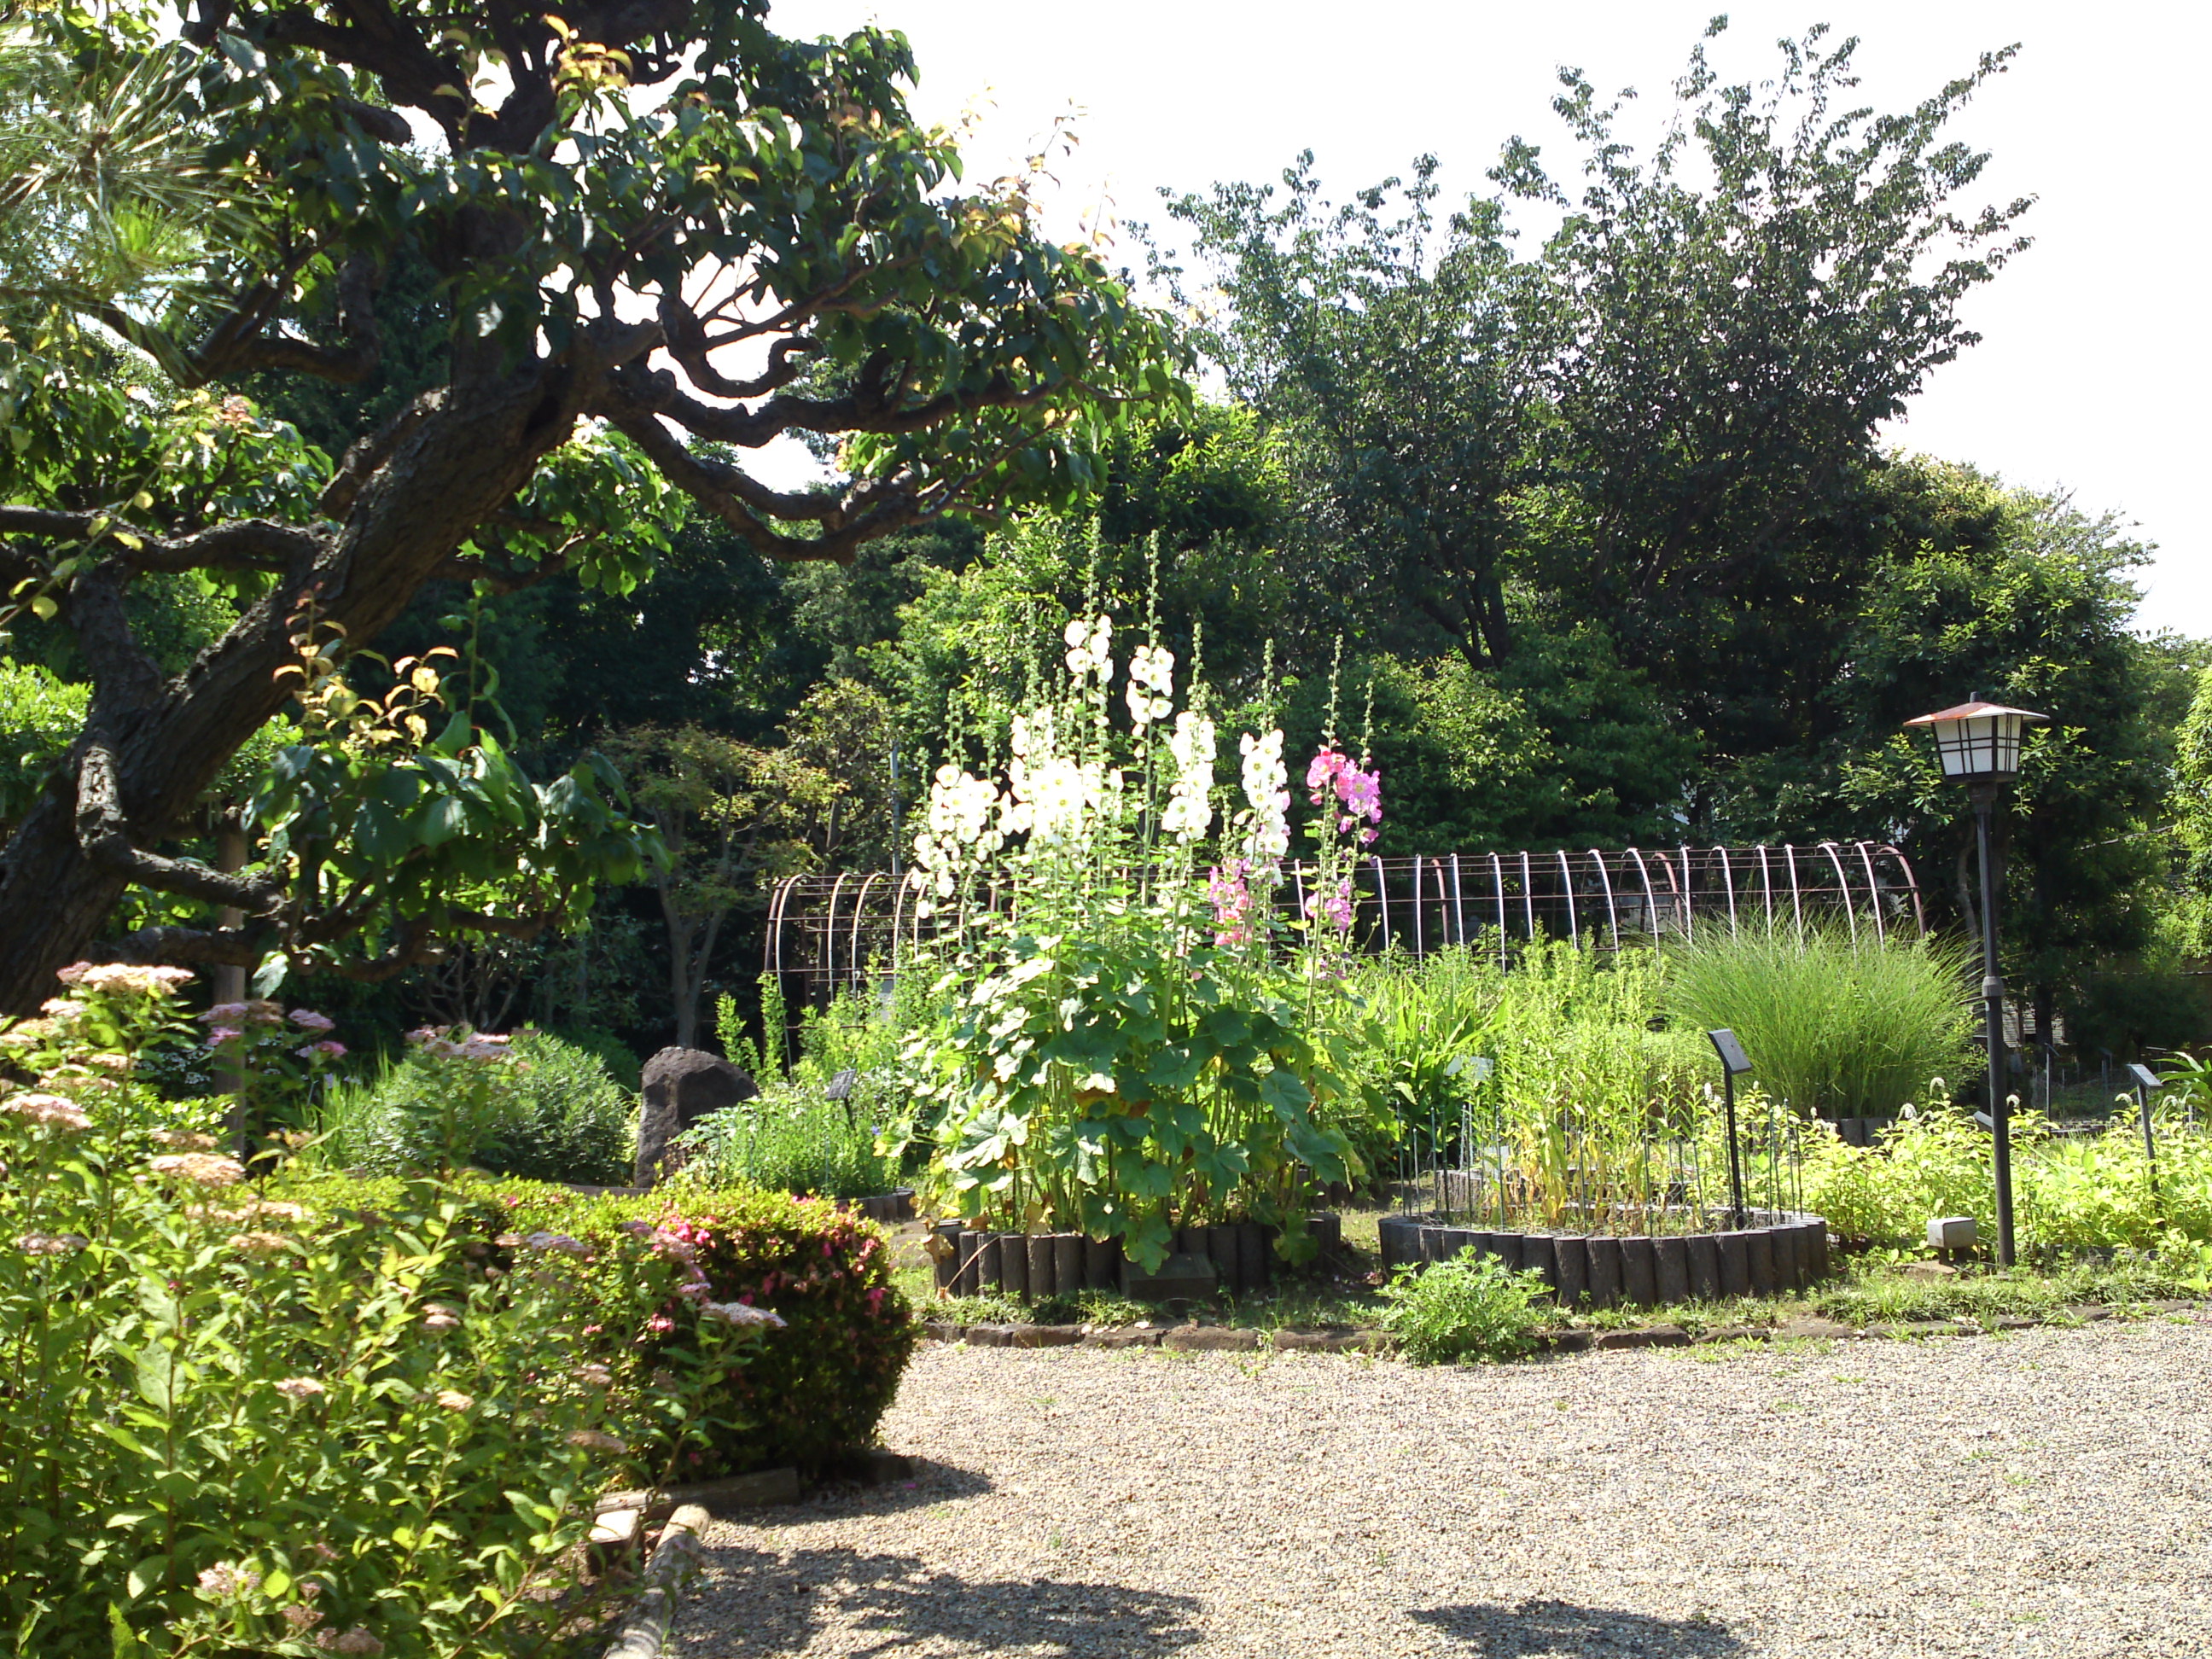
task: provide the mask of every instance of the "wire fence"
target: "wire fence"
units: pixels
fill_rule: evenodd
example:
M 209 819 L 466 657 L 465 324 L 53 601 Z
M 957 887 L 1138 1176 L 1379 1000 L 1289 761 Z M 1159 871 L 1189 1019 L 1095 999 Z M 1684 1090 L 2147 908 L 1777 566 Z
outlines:
M 1859 841 L 1663 849 L 1510 851 L 1363 859 L 1354 871 L 1352 939 L 1358 950 L 1424 956 L 1446 947 L 1496 949 L 1506 965 L 1516 942 L 1557 939 L 1604 950 L 1696 937 L 1701 930 L 1834 921 L 1880 936 L 1924 929 L 1919 887 L 1907 859 L 1893 845 Z M 882 871 L 809 873 L 784 878 L 772 890 L 763 966 L 799 997 L 816 997 L 897 970 L 906 953 L 961 917 L 921 917 L 906 881 Z M 1316 874 L 1311 864 L 1291 863 L 1276 896 L 1286 915 L 1301 915 Z

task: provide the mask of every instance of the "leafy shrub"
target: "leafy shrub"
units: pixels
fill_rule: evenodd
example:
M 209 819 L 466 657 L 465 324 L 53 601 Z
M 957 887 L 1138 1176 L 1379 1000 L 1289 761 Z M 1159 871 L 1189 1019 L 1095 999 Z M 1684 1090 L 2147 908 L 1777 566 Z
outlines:
M 249 1184 L 206 1133 L 220 1108 L 166 1106 L 137 1078 L 138 1057 L 167 1030 L 172 970 L 100 967 L 77 975 L 75 992 L 0 1038 L 38 1086 L 0 1094 L 0 1323 L 8 1380 L 0 1431 L 0 1618 L 19 1651 L 58 1655 L 199 1651 L 307 1656 L 327 1647 L 404 1657 L 543 1650 L 580 1608 L 567 1599 L 595 1490 L 659 1474 L 632 1446 L 679 1450 L 761 1328 L 682 1303 L 678 1263 L 627 1234 L 601 1241 L 586 1271 L 575 1241 L 483 1235 L 503 1206 L 436 1182 L 387 1182 L 374 1209 L 311 1204 Z M 665 1338 L 650 1365 L 635 1346 L 641 1333 Z
M 1708 928 L 1693 941 L 1668 952 L 1665 1005 L 1670 1018 L 1686 1028 L 1732 1028 L 1741 1041 L 1764 1089 L 1799 1112 L 1832 1118 L 1893 1115 L 1908 1101 L 1926 1100 L 1931 1079 L 1960 1077 L 1972 1064 L 1967 1046 L 1972 1012 L 1966 1000 L 1966 957 L 1961 947 L 1942 940 L 1849 933 L 1832 927 L 1777 927 L 1723 934 Z
M 708 1115 L 678 1139 L 687 1161 L 676 1182 L 690 1188 L 748 1185 L 797 1194 L 849 1198 L 884 1193 L 898 1185 L 898 1158 L 878 1150 L 878 1127 L 863 1115 L 861 1102 L 830 1102 L 811 1081 L 770 1078 L 758 1097 Z
M 2212 1134 L 2188 1128 L 2172 1115 L 2155 1125 L 2160 1179 L 2154 1194 L 2137 1121 L 2123 1115 L 2100 1135 L 2058 1136 L 2034 1113 L 2014 1119 L 2014 1176 L 2016 1228 L 2024 1249 L 2039 1254 L 2072 1250 L 2160 1248 L 2172 1239 L 2212 1241 Z M 1924 1243 L 1926 1223 L 1932 1216 L 1972 1215 L 1984 1240 L 1996 1237 L 1995 1191 L 1990 1136 L 1966 1113 L 1945 1109 L 1918 1114 L 1889 1127 L 1875 1147 L 1852 1147 L 1827 1133 L 1814 1141 L 1802 1172 L 1806 1202 L 1845 1239 L 1876 1245 L 1917 1249 Z
M 330 1165 L 374 1175 L 438 1168 L 447 1157 L 501 1176 L 590 1184 L 620 1184 L 630 1178 L 635 1139 L 635 1101 L 615 1083 L 600 1055 L 544 1031 L 526 1029 L 513 1037 L 510 1062 L 495 1065 L 417 1045 L 367 1079 L 332 1089 L 321 1104 L 319 1159 Z M 480 1085 L 483 1099 L 473 1109 L 466 1103 Z
M 684 1451 L 681 1472 L 687 1480 L 789 1465 L 816 1471 L 837 1469 L 872 1443 L 920 1334 L 908 1300 L 893 1284 L 889 1243 L 880 1228 L 826 1203 L 753 1189 L 661 1188 L 650 1194 L 589 1196 L 541 1182 L 471 1181 L 456 1188 L 469 1205 L 462 1221 L 480 1239 L 542 1231 L 568 1234 L 594 1249 L 595 1258 L 574 1269 L 586 1281 L 626 1259 L 622 1253 L 638 1237 L 684 1272 L 697 1267 L 709 1300 L 769 1309 L 787 1324 L 750 1354 L 745 1373 L 732 1373 L 726 1391 L 700 1403 L 707 1423 Z M 642 1348 L 617 1323 L 590 1318 L 584 1327 L 604 1362 L 655 1366 L 663 1352 L 684 1352 L 692 1339 L 681 1308 L 661 1310 L 672 1324 L 651 1328 Z M 392 1206 L 404 1182 L 320 1175 L 289 1182 L 285 1194 L 331 1212 Z
M 544 1027 L 544 1034 L 598 1057 L 604 1063 L 606 1073 L 618 1088 L 634 1096 L 641 1091 L 642 1060 L 617 1033 L 603 1025 L 578 1025 L 562 1024 Z
M 539 1188 L 516 1209 L 514 1225 L 554 1224 L 589 1242 L 615 1237 L 626 1226 L 649 1224 L 657 1239 L 703 1273 L 714 1299 L 769 1309 L 786 1322 L 728 1381 L 732 1392 L 717 1406 L 702 1445 L 686 1449 L 686 1474 L 700 1478 L 789 1464 L 810 1472 L 836 1471 L 872 1444 L 921 1333 L 909 1301 L 893 1282 L 890 1245 L 881 1229 L 825 1201 L 754 1189 L 693 1190 L 586 1200 L 562 1190 Z
M 1424 1269 L 1401 1267 L 1382 1292 L 1386 1304 L 1382 1326 L 1399 1340 L 1405 1357 L 1419 1364 L 1504 1360 L 1529 1352 L 1542 1320 L 1537 1306 L 1548 1290 L 1540 1274 L 1506 1268 L 1495 1259 L 1467 1249 L 1453 1260 L 1431 1263 Z

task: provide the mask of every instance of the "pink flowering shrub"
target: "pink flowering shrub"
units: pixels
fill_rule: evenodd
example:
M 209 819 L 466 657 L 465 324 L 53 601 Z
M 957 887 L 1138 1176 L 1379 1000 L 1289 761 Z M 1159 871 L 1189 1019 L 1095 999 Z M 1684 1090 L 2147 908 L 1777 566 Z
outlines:
M 538 1188 L 516 1208 L 517 1224 L 556 1225 L 591 1243 L 630 1236 L 675 1264 L 690 1281 L 659 1312 L 666 1322 L 639 1352 L 656 1364 L 690 1349 L 702 1324 L 736 1316 L 716 1314 L 716 1306 L 763 1310 L 783 1322 L 727 1379 L 699 1444 L 684 1451 L 684 1478 L 702 1478 L 786 1464 L 817 1473 L 835 1472 L 872 1444 L 920 1334 L 910 1304 L 892 1280 L 890 1241 L 879 1227 L 829 1202 L 749 1188 L 586 1199 L 558 1188 Z
M 575 1328 L 592 1362 L 605 1368 L 632 1437 L 687 1480 L 780 1466 L 834 1473 L 872 1444 L 920 1334 L 911 1304 L 893 1281 L 889 1240 L 880 1228 L 826 1201 L 748 1188 L 594 1196 L 546 1182 L 471 1178 L 447 1188 L 460 1208 L 456 1222 L 482 1244 L 487 1266 L 539 1271 L 556 1261 L 611 1310 L 642 1309 L 635 1317 L 589 1315 Z M 286 1195 L 325 1213 L 386 1211 L 407 1189 L 402 1181 L 300 1174 L 281 1184 Z M 742 1369 L 728 1370 L 692 1397 L 682 1419 L 654 1401 L 649 1384 L 654 1374 L 691 1374 L 732 1328 L 753 1337 Z M 755 1325 L 755 1310 L 782 1322 Z

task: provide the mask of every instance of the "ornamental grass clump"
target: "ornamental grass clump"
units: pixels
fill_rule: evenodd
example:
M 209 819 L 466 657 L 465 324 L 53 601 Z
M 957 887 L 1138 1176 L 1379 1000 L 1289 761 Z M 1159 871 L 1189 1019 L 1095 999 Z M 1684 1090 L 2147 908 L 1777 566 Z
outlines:
M 467 1191 L 431 1180 L 395 1183 L 380 1208 L 324 1207 L 271 1187 L 217 1147 L 217 1107 L 163 1103 L 141 1079 L 150 1044 L 191 1038 L 173 1012 L 168 970 L 95 968 L 74 975 L 72 991 L 0 1036 L 15 1075 L 0 1091 L 0 1369 L 6 1379 L 0 1438 L 0 1622 L 21 1653 L 453 1656 L 545 1651 L 582 1614 L 575 1569 L 601 1487 L 659 1480 L 711 1425 L 706 1403 L 728 1395 L 725 1378 L 776 1334 L 766 1325 L 693 1319 L 686 1340 L 644 1360 L 636 1340 L 684 1304 L 678 1265 L 627 1237 L 588 1243 L 552 1228 L 485 1237 Z
M 1240 791 L 1224 803 L 1214 775 L 1220 735 L 1195 672 L 1176 708 L 1174 654 L 1153 641 L 1135 647 L 1119 699 L 1110 617 L 1069 619 L 1051 691 L 1014 716 L 1003 771 L 976 776 L 951 760 L 937 770 L 914 858 L 915 912 L 941 925 L 931 996 L 939 1012 L 908 1046 L 919 1132 L 934 1144 L 933 1176 L 940 1201 L 969 1221 L 1002 1228 L 1069 1230 L 1120 1241 L 1138 1262 L 1158 1265 L 1181 1225 L 1244 1218 L 1279 1225 L 1289 1250 L 1304 1245 L 1301 1216 L 1319 1185 L 1352 1179 L 1358 1162 L 1341 1121 L 1364 1106 L 1344 1080 L 1343 1025 L 1320 1012 L 1341 995 L 1347 888 L 1332 856 L 1304 913 L 1281 914 L 1291 797 L 1279 728 L 1240 734 Z M 1368 832 L 1381 810 L 1375 778 L 1330 745 L 1311 771 L 1316 794 L 1341 800 L 1316 826 L 1330 849 Z
M 1713 927 L 1666 953 L 1665 1010 L 1673 1022 L 1687 1029 L 1732 1028 L 1742 1042 L 1764 1090 L 1802 1115 L 1835 1118 L 1894 1116 L 1906 1101 L 1926 1101 L 1930 1079 L 1967 1075 L 1972 1023 L 1967 952 L 1954 941 L 1826 925 L 1798 927 L 1779 924 L 1722 932 Z

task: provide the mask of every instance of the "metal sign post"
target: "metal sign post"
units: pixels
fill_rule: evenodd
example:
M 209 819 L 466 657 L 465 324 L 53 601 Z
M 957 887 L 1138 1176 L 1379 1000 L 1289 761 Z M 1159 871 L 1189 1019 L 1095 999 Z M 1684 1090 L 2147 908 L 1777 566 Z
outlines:
M 1723 1066 L 1725 1108 L 1734 1223 L 1739 1229 L 1745 1224 L 1746 1214 L 1738 1136 L 1735 1078 L 1753 1069 L 1751 1063 L 1732 1030 L 1723 1028 L 1709 1030 L 1708 1036 Z
M 2139 1107 L 2141 1127 L 2145 1147 L 2152 1195 L 2154 1204 L 2162 1201 L 2160 1197 L 2150 1097 L 2152 1093 L 2163 1088 L 2163 1080 L 2141 1063 L 2132 1063 L 2127 1068 L 2136 1087 Z

